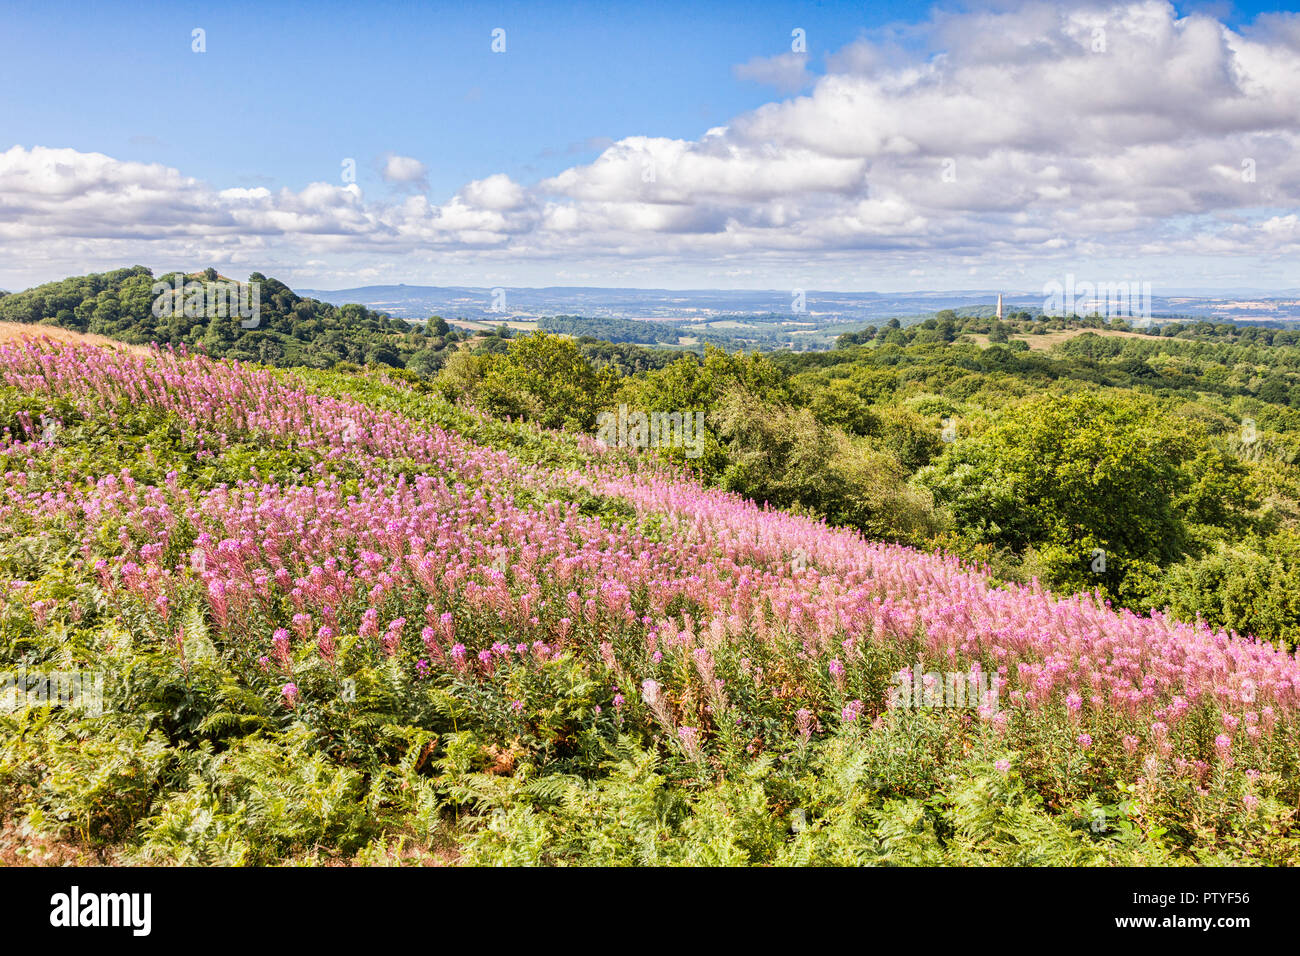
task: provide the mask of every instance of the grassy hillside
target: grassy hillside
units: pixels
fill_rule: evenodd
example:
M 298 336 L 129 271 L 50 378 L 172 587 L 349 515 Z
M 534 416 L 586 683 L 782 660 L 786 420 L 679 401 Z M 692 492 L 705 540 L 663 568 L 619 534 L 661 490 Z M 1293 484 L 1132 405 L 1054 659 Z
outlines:
M 43 328 L 82 329 L 128 342 L 170 344 L 287 368 L 381 369 L 491 416 L 596 436 L 601 416 L 616 413 L 702 415 L 698 453 L 668 447 L 651 453 L 693 470 L 703 483 L 859 530 L 874 540 L 945 549 L 990 567 L 999 579 L 1071 592 L 1085 590 L 1140 612 L 1158 609 L 1293 646 L 1300 637 L 1300 410 L 1300 332 L 1291 329 L 1206 322 L 1171 322 L 1137 331 L 1128 321 L 1012 313 L 1005 319 L 944 311 L 907 327 L 899 320 L 842 335 L 833 351 L 730 354 L 706 344 L 702 353 L 591 339 L 588 319 L 561 317 L 575 338 L 499 328 L 459 333 L 437 319 L 416 328 L 357 306 L 337 307 L 298 297 L 274 280 L 261 278 L 262 306 L 257 329 L 245 329 L 238 318 L 156 313 L 150 272 L 138 267 L 62 281 L 0 299 L 0 313 Z M 222 277 L 196 273 L 196 283 Z
M 1299 663 L 1283 650 L 1166 618 L 1119 613 L 1088 597 L 1056 597 L 1035 586 L 997 586 L 985 571 L 705 488 L 679 469 L 527 421 L 501 422 L 392 375 L 257 369 L 198 357 L 32 342 L 1 345 L 0 655 L 24 674 L 24 698 L 0 717 L 0 858 L 162 863 L 351 862 L 575 863 L 1297 863 Z M 41 688 L 39 674 L 99 678 L 103 703 Z

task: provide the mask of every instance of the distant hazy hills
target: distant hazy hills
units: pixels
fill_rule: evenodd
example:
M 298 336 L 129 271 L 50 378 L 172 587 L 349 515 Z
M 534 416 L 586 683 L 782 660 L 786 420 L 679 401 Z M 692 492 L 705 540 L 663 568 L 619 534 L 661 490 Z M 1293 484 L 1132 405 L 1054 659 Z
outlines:
M 431 315 L 476 321 L 534 320 L 543 316 L 576 315 L 596 318 L 692 320 L 697 321 L 729 316 L 774 314 L 810 320 L 819 325 L 829 322 L 856 322 L 929 314 L 942 309 L 993 314 L 998 294 L 996 290 L 925 291 L 894 293 L 803 291 L 802 313 L 796 290 L 681 290 L 583 287 L 507 288 L 414 286 L 401 284 L 369 286 L 337 290 L 297 289 L 300 295 L 338 304 L 357 303 L 404 318 L 425 318 Z M 1173 294 L 1151 295 L 1151 313 L 1156 316 L 1181 316 L 1262 321 L 1300 320 L 1300 290 L 1269 291 L 1235 290 L 1211 292 L 1192 289 Z M 1043 293 L 1004 292 L 1004 311 L 1043 311 Z

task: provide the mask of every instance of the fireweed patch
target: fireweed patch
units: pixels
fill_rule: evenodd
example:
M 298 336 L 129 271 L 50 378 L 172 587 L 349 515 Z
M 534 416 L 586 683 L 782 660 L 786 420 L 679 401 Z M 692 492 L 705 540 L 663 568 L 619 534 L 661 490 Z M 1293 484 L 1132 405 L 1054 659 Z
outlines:
M 39 417 L 14 415 L 0 453 L 0 642 L 9 668 L 107 671 L 101 715 L 46 705 L 13 711 L 0 770 L 0 805 L 31 822 L 148 860 L 267 862 L 303 854 L 385 859 L 405 839 L 426 856 L 459 846 L 468 861 L 923 862 L 966 860 L 1064 862 L 1294 860 L 1300 665 L 1282 649 L 1165 617 L 1113 611 L 1090 595 L 1057 596 L 1036 587 L 992 587 L 984 573 L 947 556 L 887 545 L 702 487 L 664 465 L 590 451 L 581 467 L 525 462 L 441 426 L 349 398 L 347 377 L 328 395 L 273 373 L 166 351 L 143 357 L 90 348 L 29 344 L 0 347 L 0 381 L 33 408 L 57 406 L 63 427 L 48 442 Z M 68 474 L 73 447 L 108 429 L 124 466 L 103 475 Z M 107 769 L 88 790 L 83 770 L 96 753 Z

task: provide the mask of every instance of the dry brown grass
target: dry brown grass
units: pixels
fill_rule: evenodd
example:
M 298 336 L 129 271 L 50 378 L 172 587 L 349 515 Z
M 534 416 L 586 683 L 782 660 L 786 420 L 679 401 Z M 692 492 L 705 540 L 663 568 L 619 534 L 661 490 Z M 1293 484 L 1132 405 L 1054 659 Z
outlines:
M 21 867 L 90 866 L 94 867 L 133 865 L 124 845 L 87 847 L 75 839 L 62 839 L 31 831 L 16 815 L 0 819 L 0 868 Z M 271 865 L 339 868 L 344 867 L 450 867 L 459 864 L 460 854 L 450 836 L 450 829 L 445 825 L 432 841 L 409 834 L 391 834 L 364 855 L 345 857 L 315 851 L 295 854 Z
M 6 322 L 0 322 L 0 344 L 22 341 L 46 339 L 52 341 L 72 344 L 76 343 L 90 345 L 116 348 L 138 355 L 146 355 L 151 352 L 146 346 L 130 345 L 98 335 L 80 333 L 55 326 L 47 325 Z
M 73 840 L 63 840 L 30 831 L 17 818 L 6 818 L 0 822 L 0 867 L 43 866 L 96 866 L 115 865 L 121 862 L 116 848 L 110 847 L 90 849 Z

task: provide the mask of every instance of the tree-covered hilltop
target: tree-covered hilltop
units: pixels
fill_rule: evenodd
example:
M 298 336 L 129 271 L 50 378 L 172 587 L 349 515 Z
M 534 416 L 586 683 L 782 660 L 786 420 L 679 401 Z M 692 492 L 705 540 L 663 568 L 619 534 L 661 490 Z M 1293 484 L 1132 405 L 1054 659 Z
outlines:
M 386 365 L 428 375 L 438 370 L 462 336 L 440 319 L 417 325 L 356 304 L 337 305 L 301 297 L 279 280 L 254 272 L 247 284 L 258 283 L 258 314 L 256 326 L 248 329 L 239 314 L 213 315 L 209 309 L 155 308 L 161 285 L 226 283 L 230 281 L 212 269 L 185 277 L 172 272 L 155 278 L 149 267 L 136 266 L 110 272 L 73 277 L 0 297 L 0 320 L 27 323 L 42 323 L 105 336 L 129 343 L 201 347 L 210 355 L 282 366 L 329 368 L 341 362 Z

